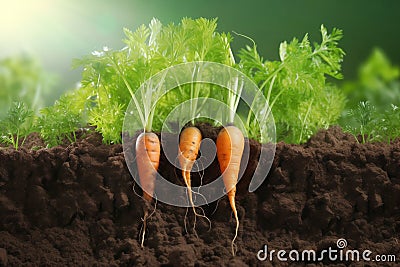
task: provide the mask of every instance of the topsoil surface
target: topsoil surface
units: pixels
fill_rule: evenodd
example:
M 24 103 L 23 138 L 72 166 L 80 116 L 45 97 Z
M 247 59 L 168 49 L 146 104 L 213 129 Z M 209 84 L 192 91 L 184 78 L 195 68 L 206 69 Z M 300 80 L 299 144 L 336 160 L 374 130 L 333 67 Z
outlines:
M 205 219 L 197 218 L 196 230 L 198 238 L 193 231 L 193 213 L 190 209 L 175 207 L 159 202 L 154 214 L 149 219 L 144 248 L 140 247 L 139 237 L 142 224 L 143 206 L 140 189 L 135 183 L 126 166 L 122 145 L 102 145 L 100 134 L 82 134 L 77 143 L 46 149 L 37 149 L 44 144 L 35 142 L 35 136 L 31 136 L 24 147 L 17 151 L 10 148 L 0 148 L 0 265 L 17 266 L 304 266 L 364 266 L 365 262 L 330 260 L 326 254 L 323 261 L 310 262 L 279 262 L 274 253 L 273 261 L 259 261 L 255 254 L 267 244 L 269 250 L 314 250 L 319 253 L 328 248 L 337 249 L 337 239 L 344 238 L 348 243 L 345 249 L 372 250 L 371 258 L 378 254 L 396 256 L 399 264 L 400 251 L 400 140 L 389 145 L 384 143 L 360 144 L 351 136 L 342 132 L 339 128 L 334 127 L 320 132 L 304 145 L 277 144 L 276 153 L 269 175 L 262 185 L 253 193 L 247 192 L 247 186 L 258 160 L 260 145 L 250 141 L 250 163 L 239 183 L 236 202 L 240 218 L 239 234 L 237 240 L 237 256 L 231 257 L 231 242 L 236 227 L 226 195 L 219 201 L 202 207 L 212 223 L 210 230 Z M 175 183 L 182 184 L 181 175 L 161 156 L 160 173 Z M 220 176 L 218 165 L 216 161 L 203 173 L 206 180 Z M 202 125 L 203 136 L 215 140 L 218 130 Z M 376 262 L 370 262 L 367 266 L 375 266 Z M 193 180 L 199 179 L 193 174 Z

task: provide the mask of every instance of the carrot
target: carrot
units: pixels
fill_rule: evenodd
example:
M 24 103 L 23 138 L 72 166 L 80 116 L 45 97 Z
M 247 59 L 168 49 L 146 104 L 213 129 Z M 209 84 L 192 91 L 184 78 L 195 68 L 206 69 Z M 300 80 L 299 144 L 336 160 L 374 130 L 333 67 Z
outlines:
M 149 204 L 151 203 L 154 193 L 155 181 L 160 159 L 160 144 L 158 136 L 154 133 L 150 132 L 142 132 L 138 137 L 136 143 L 136 156 L 139 179 L 141 186 L 143 190 L 143 197 L 145 201 L 146 206 L 144 211 L 143 226 L 141 245 L 143 248 L 144 239 L 146 228 L 146 221 L 149 216 Z
M 197 158 L 199 149 L 200 149 L 200 145 L 202 137 L 200 130 L 196 127 L 188 127 L 183 130 L 180 135 L 179 149 L 179 153 L 178 157 L 179 161 L 182 171 L 182 175 L 184 179 L 185 183 L 189 190 L 191 189 L 191 182 L 190 173 L 192 169 L 193 165 Z M 191 193 L 189 193 L 189 199 L 192 204 L 192 200 Z
M 217 137 L 216 143 L 217 147 L 217 156 L 219 163 L 225 187 L 229 201 L 235 217 L 236 223 L 236 228 L 235 235 L 232 241 L 231 247 L 233 256 L 235 254 L 234 243 L 236 238 L 237 238 L 239 226 L 239 221 L 235 202 L 236 186 L 238 178 L 240 167 L 241 160 L 244 148 L 244 138 L 243 134 L 240 129 L 234 126 L 227 126 L 222 129 L 219 133 Z
M 188 190 L 189 201 L 193 209 L 194 215 L 206 218 L 210 222 L 206 216 L 197 213 L 194 204 L 192 195 L 191 182 L 191 178 L 190 173 L 197 158 L 200 147 L 201 139 L 202 141 L 202 136 L 200 131 L 197 127 L 191 126 L 186 128 L 182 131 L 180 135 L 179 150 L 178 159 L 182 170 L 182 174 L 183 178 Z M 196 234 L 195 227 L 195 222 L 194 225 L 194 231 Z

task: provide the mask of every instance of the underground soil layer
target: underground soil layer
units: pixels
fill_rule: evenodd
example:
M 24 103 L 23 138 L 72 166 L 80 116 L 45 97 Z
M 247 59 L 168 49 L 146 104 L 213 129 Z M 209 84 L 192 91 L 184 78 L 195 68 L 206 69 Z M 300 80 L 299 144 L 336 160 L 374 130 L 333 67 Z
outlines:
M 249 141 L 249 163 L 239 184 L 236 202 L 240 218 L 239 234 L 236 241 L 237 253 L 233 258 L 231 254 L 231 241 L 234 235 L 235 222 L 226 197 L 202 207 L 211 222 L 211 229 L 205 219 L 197 218 L 196 229 L 197 237 L 193 229 L 194 218 L 192 210 L 173 206 L 158 202 L 154 214 L 149 218 L 144 247 L 140 247 L 139 237 L 142 225 L 143 205 L 140 188 L 136 185 L 126 165 L 122 145 L 102 145 L 101 135 L 95 133 L 83 134 L 76 143 L 50 148 L 39 148 L 44 144 L 35 136 L 30 136 L 24 147 L 17 151 L 11 148 L 0 148 L 0 266 L 232 266 L 365 266 L 396 266 L 396 263 L 386 263 L 347 261 L 343 258 L 333 261 L 325 255 L 322 260 L 290 261 L 288 252 L 293 251 L 315 250 L 320 257 L 325 249 L 332 248 L 344 253 L 349 250 L 372 250 L 371 259 L 376 255 L 395 255 L 399 261 L 400 252 L 400 141 L 389 143 L 358 144 L 352 136 L 342 132 L 340 128 L 335 127 L 320 132 L 303 145 L 276 144 L 276 152 L 268 177 L 254 193 L 248 192 L 247 187 L 257 164 L 267 164 L 258 160 L 261 148 L 258 143 Z M 161 154 L 160 174 L 177 184 L 182 184 L 182 177 Z M 257 254 L 263 247 L 270 251 L 286 250 L 287 262 L 279 261 L 276 254 L 264 261 L 258 259 Z M 202 174 L 204 184 L 220 176 L 216 159 Z M 202 124 L 201 129 L 203 136 L 215 140 L 219 130 Z M 347 243 L 343 251 L 338 249 L 337 239 L 345 239 Z M 201 177 L 193 174 L 194 184 Z

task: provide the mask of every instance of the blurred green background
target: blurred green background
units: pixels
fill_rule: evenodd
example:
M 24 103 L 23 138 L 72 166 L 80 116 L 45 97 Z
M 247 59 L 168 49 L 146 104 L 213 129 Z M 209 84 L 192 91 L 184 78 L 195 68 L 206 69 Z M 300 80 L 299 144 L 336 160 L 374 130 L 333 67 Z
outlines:
M 399 41 L 400 41 L 398 12 L 400 8 L 400 1 L 390 0 L 383 1 L 339 0 L 334 1 L 302 0 L 213 1 L 209 0 L 198 1 L 126 0 L 115 1 L 97 0 L 78 1 L 56 0 L 1 0 L 0 17 L 0 61 L 23 54 L 33 56 L 36 61 L 26 68 L 37 69 L 43 68 L 43 74 L 32 74 L 31 80 L 40 79 L 48 81 L 43 90 L 48 90 L 46 99 L 37 105 L 50 105 L 62 92 L 75 86 L 80 79 L 80 69 L 71 70 L 72 58 L 77 58 L 106 46 L 115 49 L 122 48 L 123 27 L 134 29 L 141 24 L 148 24 L 152 17 L 157 17 L 164 23 L 179 22 L 182 17 L 218 17 L 219 31 L 234 31 L 252 37 L 258 45 L 260 51 L 267 59 L 278 59 L 278 48 L 281 41 L 290 40 L 294 37 L 302 38 L 308 31 L 312 40 L 320 41 L 319 28 L 322 23 L 330 30 L 333 26 L 344 30 L 344 38 L 341 43 L 347 55 L 343 64 L 343 72 L 346 80 L 356 78 L 358 65 L 366 59 L 374 47 L 380 47 L 395 65 L 400 64 Z M 234 35 L 235 39 L 233 43 L 234 53 L 249 41 Z M 0 98 L 7 97 L 0 92 Z M 20 57 L 20 62 L 25 59 Z

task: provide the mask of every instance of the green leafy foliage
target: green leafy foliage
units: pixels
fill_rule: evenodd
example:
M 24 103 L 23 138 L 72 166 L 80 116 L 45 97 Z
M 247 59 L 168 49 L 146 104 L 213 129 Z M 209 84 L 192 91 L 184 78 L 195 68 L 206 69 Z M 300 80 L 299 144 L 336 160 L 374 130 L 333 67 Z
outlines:
M 374 117 L 375 107 L 367 101 L 359 103 L 356 109 L 350 109 L 349 114 L 356 122 L 356 127 L 346 126 L 346 130 L 354 135 L 358 142 L 358 135 L 361 135 L 362 143 L 365 143 L 366 141 L 370 141 L 374 138 L 375 134 L 375 124 L 376 120 Z
M 259 55 L 256 45 L 248 46 L 239 52 L 241 70 L 254 80 L 266 98 L 274 116 L 277 130 L 277 140 L 282 140 L 289 143 L 300 143 L 306 141 L 313 133 L 322 128 L 327 128 L 337 120 L 344 105 L 345 98 L 340 91 L 326 81 L 328 76 L 340 79 L 342 76 L 340 72 L 344 53 L 338 45 L 338 41 L 342 38 L 342 31 L 334 28 L 330 34 L 325 27 L 321 25 L 321 31 L 322 41 L 311 46 L 307 33 L 301 41 L 295 38 L 290 42 L 282 42 L 279 49 L 280 61 L 274 61 L 265 60 Z
M 389 143 L 400 137 L 400 109 L 397 105 L 391 104 L 391 108 L 389 109 L 384 112 L 379 124 L 379 129 L 380 133 L 381 141 L 385 141 Z
M 302 39 L 293 38 L 290 42 L 281 42 L 279 49 L 279 60 L 266 60 L 260 55 L 256 43 L 239 51 L 240 62 L 236 63 L 230 47 L 232 40 L 230 34 L 217 32 L 217 20 L 183 18 L 180 23 L 164 25 L 157 19 L 153 19 L 148 26 L 142 25 L 133 32 L 124 28 L 126 46 L 118 51 L 106 47 L 74 62 L 74 66 L 83 66 L 81 86 L 76 90 L 66 93 L 52 106 L 41 109 L 38 117 L 33 114 L 43 105 L 41 96 L 47 92 L 52 80 L 34 59 L 23 56 L 0 61 L 0 113 L 10 107 L 4 119 L 0 121 L 1 142 L 13 145 L 17 150 L 31 131 L 38 131 L 48 146 L 55 146 L 67 140 L 76 141 L 76 131 L 82 126 L 91 125 L 102 134 L 104 143 L 120 143 L 122 126 L 126 108 L 140 86 L 153 75 L 173 65 L 195 61 L 212 61 L 235 67 L 251 77 L 267 100 L 269 107 L 263 103 L 255 103 L 267 114 L 272 110 L 276 124 L 277 140 L 289 143 L 303 143 L 319 129 L 328 127 L 336 122 L 341 114 L 340 125 L 360 142 L 383 141 L 391 142 L 400 136 L 400 67 L 392 65 L 381 49 L 375 49 L 367 60 L 360 66 L 358 80 L 343 83 L 340 90 L 328 81 L 332 78 L 342 80 L 341 65 L 345 53 L 339 46 L 343 31 L 334 28 L 331 32 L 321 25 L 321 42 L 311 44 L 307 33 Z M 140 99 L 145 102 L 138 105 L 142 110 L 141 122 L 145 130 L 160 131 L 165 118 L 178 103 L 200 97 L 211 97 L 228 104 L 235 110 L 239 104 L 238 114 L 246 121 L 250 138 L 260 140 L 260 126 L 249 111 L 249 107 L 240 104 L 236 95 L 225 89 L 211 84 L 197 83 L 182 85 L 162 96 L 157 94 L 157 87 L 142 91 Z M 195 101 L 191 111 L 194 118 L 197 109 L 201 109 L 203 103 Z M 149 108 L 158 100 L 155 111 Z M 12 104 L 17 99 L 23 101 Z
M 367 101 L 363 101 L 358 104 L 357 109 L 350 109 L 348 116 L 348 120 L 353 120 L 351 124 L 345 126 L 344 129 L 353 135 L 358 142 L 366 143 L 367 142 L 390 142 L 400 137 L 400 109 L 395 105 L 391 104 L 391 108 L 381 113 L 372 104 Z
M 76 132 L 83 123 L 83 117 L 85 113 L 85 104 L 82 100 L 81 93 L 79 90 L 66 93 L 57 100 L 53 106 L 48 107 L 41 109 L 40 113 L 41 113 L 37 120 L 37 128 L 41 136 L 48 146 L 51 147 L 61 144 L 66 140 L 70 142 L 76 142 Z
M 343 83 L 342 87 L 348 97 L 348 101 L 339 122 L 343 129 L 351 133 L 356 137 L 361 136 L 361 142 L 384 141 L 390 142 L 400 136 L 400 132 L 399 111 L 398 107 L 400 104 L 400 70 L 398 66 L 392 65 L 382 50 L 375 48 L 365 62 L 360 65 L 357 79 L 353 81 L 347 81 Z
M 211 20 L 202 18 L 196 19 L 185 18 L 177 25 L 173 24 L 163 25 L 157 19 L 153 19 L 148 26 L 143 25 L 133 32 L 124 28 L 126 47 L 120 50 L 111 50 L 107 48 L 75 61 L 75 65 L 84 67 L 82 78 L 82 87 L 86 93 L 86 99 L 91 99 L 91 105 L 88 111 L 88 121 L 91 125 L 96 126 L 96 130 L 102 133 L 105 143 L 121 143 L 121 130 L 126 108 L 137 89 L 151 76 L 168 67 L 181 63 L 196 61 L 212 61 L 231 65 L 230 35 L 216 32 L 217 23 L 215 19 Z M 157 105 L 157 116 L 153 124 L 152 115 L 146 102 L 144 113 L 143 127 L 147 130 L 161 131 L 161 122 L 173 107 L 171 100 L 176 104 L 192 97 L 188 86 L 182 86 L 161 99 Z M 202 86 L 208 90 L 201 89 L 198 96 L 206 96 L 211 89 L 207 86 Z M 143 97 L 150 102 L 159 97 L 152 93 L 149 97 Z
M 32 121 L 33 111 L 27 108 L 23 102 L 14 102 L 8 111 L 6 117 L 0 121 L 0 141 L 6 144 L 10 144 L 16 149 L 24 143 L 26 137 L 32 130 L 33 126 Z
M 110 51 L 107 47 L 100 52 L 94 52 L 92 56 L 84 58 L 82 62 L 86 62 L 85 64 L 81 83 L 83 87 L 78 90 L 82 90 L 82 99 L 87 100 L 87 105 L 88 109 L 87 116 L 87 122 L 91 125 L 95 126 L 97 131 L 102 132 L 105 143 L 120 142 L 120 129 L 122 129 L 122 122 L 125 109 L 131 98 L 128 88 L 135 86 L 129 84 L 126 78 L 124 80 L 122 75 L 132 77 L 130 80 L 135 82 L 133 68 L 128 67 L 132 64 L 127 57 L 125 51 Z M 114 130 L 115 134 L 111 134 Z

